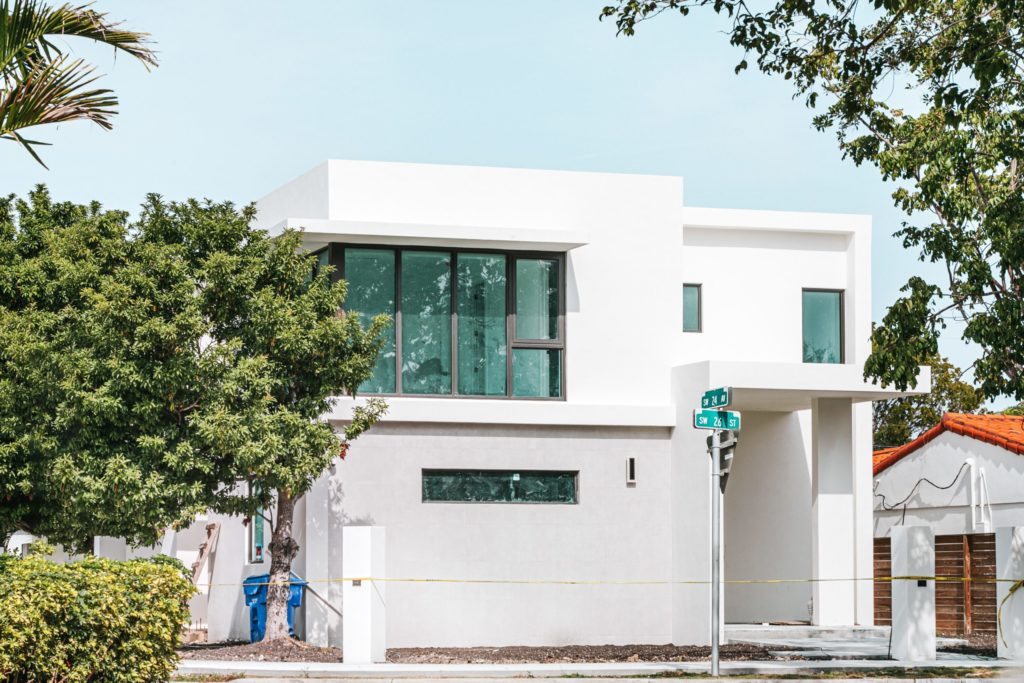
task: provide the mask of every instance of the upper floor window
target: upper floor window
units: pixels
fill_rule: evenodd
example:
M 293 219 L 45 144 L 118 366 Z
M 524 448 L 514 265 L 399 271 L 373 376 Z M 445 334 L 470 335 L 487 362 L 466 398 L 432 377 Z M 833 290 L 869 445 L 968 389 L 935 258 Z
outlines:
M 421 248 L 363 247 L 332 245 L 332 263 L 349 284 L 345 309 L 369 317 L 384 313 L 393 317 L 372 376 L 360 388 L 361 393 L 384 394 L 554 398 L 563 397 L 564 334 L 563 255 L 489 251 L 456 251 Z
M 804 289 L 802 295 L 803 361 L 807 363 L 831 363 L 836 364 L 844 362 L 843 334 L 843 291 L 832 290 Z
M 683 284 L 683 332 L 701 332 L 702 328 L 702 307 L 701 284 Z

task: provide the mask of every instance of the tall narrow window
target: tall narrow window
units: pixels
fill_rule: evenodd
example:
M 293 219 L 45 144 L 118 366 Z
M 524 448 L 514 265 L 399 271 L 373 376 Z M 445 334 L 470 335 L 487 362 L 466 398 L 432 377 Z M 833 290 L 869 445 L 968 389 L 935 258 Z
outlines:
M 364 325 L 368 325 L 370 319 L 377 315 L 384 314 L 391 316 L 392 322 L 384 334 L 384 345 L 377 358 L 372 377 L 362 384 L 358 390 L 368 393 L 394 393 L 396 389 L 395 285 L 395 251 L 388 249 L 345 248 L 344 253 L 344 269 L 348 287 L 345 309 L 360 314 Z
M 562 338 L 561 315 L 560 260 L 552 258 L 534 258 L 520 257 L 515 260 L 515 301 L 514 340 L 512 353 L 511 394 L 515 397 L 549 398 L 562 396 L 562 358 L 564 342 Z
M 702 304 L 701 289 L 701 284 L 683 284 L 683 332 L 701 332 L 702 328 L 702 313 L 701 308 Z
M 450 394 L 452 390 L 451 379 L 452 344 L 451 313 L 451 255 L 445 252 L 427 251 L 402 251 L 401 298 L 402 327 L 401 332 L 402 354 L 402 392 L 410 394 Z
M 266 524 L 265 518 L 262 513 L 253 516 L 249 521 L 249 555 L 248 559 L 249 563 L 263 563 L 265 558 Z
M 521 258 L 516 260 L 516 314 L 515 335 L 517 339 L 532 340 L 553 340 L 558 338 L 559 289 L 558 284 L 558 261 L 554 259 L 531 259 Z
M 457 320 L 458 394 L 468 395 L 499 396 L 506 394 L 507 365 L 507 351 L 506 258 L 503 254 L 457 253 Z
M 827 363 L 836 364 L 844 362 L 843 345 L 843 291 L 813 290 L 803 290 L 803 361 L 807 363 Z

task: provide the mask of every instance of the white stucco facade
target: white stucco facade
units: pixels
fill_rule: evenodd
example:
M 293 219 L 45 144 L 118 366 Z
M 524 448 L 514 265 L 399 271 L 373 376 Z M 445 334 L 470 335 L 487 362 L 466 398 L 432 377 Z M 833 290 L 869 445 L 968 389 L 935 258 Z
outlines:
M 312 643 L 340 645 L 344 610 L 341 585 L 344 525 L 374 525 L 386 528 L 386 573 L 391 578 L 506 580 L 518 583 L 389 583 L 387 587 L 387 647 L 708 642 L 709 519 L 710 484 L 704 432 L 693 429 L 691 414 L 704 390 L 729 385 L 744 421 L 724 509 L 724 570 L 726 579 L 833 579 L 820 584 L 730 585 L 725 590 L 725 618 L 730 621 L 812 620 L 820 624 L 871 624 L 871 577 L 872 509 L 870 400 L 898 395 L 862 380 L 870 328 L 870 218 L 863 216 L 695 208 L 684 205 L 682 178 L 344 161 L 328 161 L 259 201 L 258 225 L 272 232 L 301 227 L 310 250 L 333 244 L 545 252 L 564 258 L 564 337 L 562 397 L 552 399 L 389 396 L 389 414 L 322 477 L 298 508 L 301 550 L 295 568 L 330 605 L 308 595 L 299 629 Z M 577 473 L 578 498 L 574 504 L 444 503 L 423 501 L 423 469 L 561 470 Z M 248 628 L 237 582 L 269 565 L 245 564 L 245 529 L 236 521 L 226 519 L 211 567 L 209 606 L 210 640 L 246 637 Z M 803 363 L 802 293 L 806 288 L 842 291 L 842 363 Z M 701 284 L 701 332 L 683 332 L 682 284 Z M 351 413 L 353 400 L 341 399 L 330 416 L 341 427 Z M 635 458 L 635 483 L 626 482 L 627 459 Z M 929 388 L 926 368 L 917 391 Z

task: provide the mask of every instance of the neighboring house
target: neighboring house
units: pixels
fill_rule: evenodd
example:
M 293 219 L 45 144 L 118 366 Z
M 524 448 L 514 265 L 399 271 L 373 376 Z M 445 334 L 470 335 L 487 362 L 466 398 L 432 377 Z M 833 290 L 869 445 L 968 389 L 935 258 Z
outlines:
M 871 321 L 870 218 L 861 216 L 684 207 L 682 178 L 344 161 L 329 161 L 260 200 L 259 225 L 274 234 L 289 226 L 305 230 L 305 244 L 350 284 L 346 312 L 394 317 L 374 374 L 360 394 L 388 396 L 389 414 L 326 473 L 297 508 L 298 557 L 294 568 L 332 607 L 308 595 L 298 629 L 310 642 L 340 644 L 341 582 L 342 532 L 344 524 L 386 526 L 386 574 L 393 578 L 505 580 L 517 583 L 395 582 L 387 583 L 387 643 L 389 647 L 591 643 L 708 643 L 710 482 L 704 432 L 692 428 L 692 414 L 704 390 L 730 385 L 744 423 L 724 506 L 724 572 L 727 579 L 826 579 L 815 583 L 728 584 L 724 617 L 733 623 L 808 619 L 826 625 L 872 624 L 872 577 L 871 401 L 903 395 L 863 381 Z M 249 622 L 238 583 L 269 568 L 258 528 L 213 515 L 222 527 L 211 557 L 207 611 L 211 640 L 246 637 Z M 341 398 L 330 417 L 343 425 L 354 400 Z
M 977 415 L 946 413 L 939 424 L 906 445 L 874 452 L 876 575 L 889 576 L 889 535 L 894 526 L 929 526 L 936 535 L 936 575 L 975 580 L 937 582 L 936 587 L 938 633 L 945 635 L 995 634 L 996 626 L 995 584 L 981 580 L 995 577 L 994 529 L 1004 526 L 1024 526 L 1024 416 Z M 876 622 L 887 624 L 891 615 L 889 583 L 880 581 L 876 586 Z

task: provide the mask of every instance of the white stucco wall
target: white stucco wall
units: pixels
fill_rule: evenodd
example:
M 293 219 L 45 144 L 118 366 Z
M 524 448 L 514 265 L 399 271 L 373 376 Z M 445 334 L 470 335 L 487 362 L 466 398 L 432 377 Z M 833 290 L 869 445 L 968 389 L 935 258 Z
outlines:
M 1024 457 L 991 444 L 947 431 L 875 476 L 874 505 L 874 533 L 876 537 L 888 536 L 893 525 L 929 526 L 936 535 L 982 533 L 992 532 L 999 527 L 1024 526 Z M 906 506 L 906 516 L 903 522 L 903 505 L 895 510 L 883 510 L 881 495 L 891 505 L 904 499 L 921 478 L 926 478 L 943 487 L 953 482 L 962 465 L 971 458 L 976 465 L 973 478 L 969 467 L 964 469 L 951 488 L 940 490 L 925 483 L 921 485 Z M 981 480 L 986 484 L 989 504 L 985 510 L 982 505 Z M 972 525 L 971 504 L 972 478 L 975 483 L 975 517 Z M 991 521 L 987 526 L 982 523 L 990 517 Z
M 387 572 L 390 577 L 425 578 L 606 581 L 668 579 L 671 555 L 669 504 L 670 441 L 667 429 L 577 428 L 482 428 L 448 425 L 382 424 L 360 439 L 329 481 L 332 517 L 330 571 L 341 576 L 340 525 L 369 523 L 387 528 Z M 589 643 L 670 642 L 670 585 L 443 584 L 398 582 L 388 584 L 388 647 Z M 579 501 L 577 505 L 438 503 L 422 502 L 421 473 L 422 468 L 551 469 L 579 471 Z M 625 467 L 628 456 L 637 458 L 637 484 L 626 485 Z
M 810 410 L 790 413 L 746 412 L 743 416 L 744 422 L 725 496 L 725 580 L 777 579 L 805 579 L 811 577 L 811 479 Z M 808 603 L 812 596 L 810 583 L 789 584 L 727 584 L 725 591 L 726 621 L 746 623 L 809 619 Z

